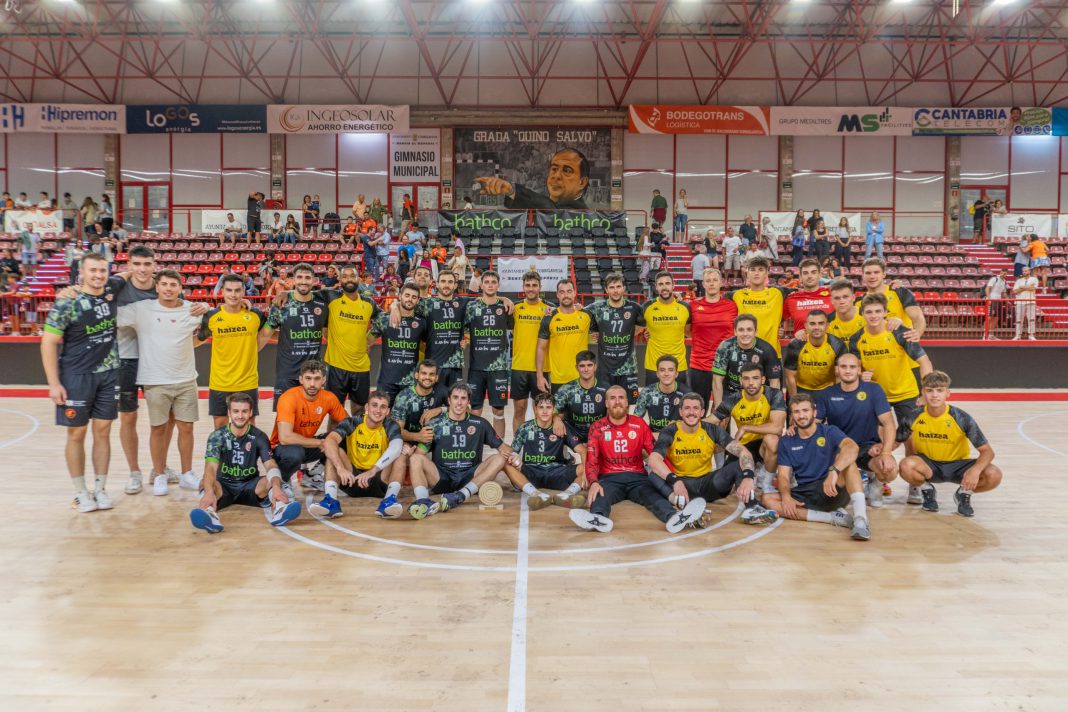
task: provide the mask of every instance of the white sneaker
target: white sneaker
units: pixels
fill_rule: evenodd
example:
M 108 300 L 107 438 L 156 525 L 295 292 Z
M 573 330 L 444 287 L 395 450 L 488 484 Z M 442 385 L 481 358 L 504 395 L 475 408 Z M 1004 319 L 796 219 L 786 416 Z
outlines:
M 883 507 L 883 483 L 869 473 L 868 480 L 865 485 L 865 497 L 867 502 L 867 506 L 874 508 L 879 508 Z
M 143 480 L 142 473 L 138 472 L 130 472 L 127 483 L 124 489 L 124 492 L 129 495 L 135 495 L 140 493 L 143 488 Z
M 595 530 L 602 533 L 607 533 L 611 531 L 613 527 L 613 522 L 608 518 L 597 515 L 587 510 L 579 509 L 573 509 L 569 511 L 569 518 L 579 527 L 586 530 Z
M 907 504 L 918 505 L 923 503 L 923 496 L 920 487 L 913 486 L 909 486 L 907 498 Z
M 92 494 L 86 491 L 76 494 L 72 507 L 77 509 L 80 513 L 87 513 L 95 511 L 98 509 L 98 505 Z
M 283 481 L 282 486 L 283 491 L 290 500 L 294 500 L 296 498 L 293 490 L 291 486 L 290 482 Z
M 159 475 L 155 475 L 153 481 L 153 489 L 152 494 L 155 496 L 166 496 L 168 493 L 168 476 L 164 473 Z
M 171 484 L 179 483 L 180 479 L 179 474 L 169 467 L 165 467 L 164 473 L 167 477 L 167 482 Z
M 113 508 L 113 503 L 110 497 L 105 490 L 100 490 L 95 492 L 93 496 L 96 501 L 97 509 L 100 510 L 109 510 Z
M 189 471 L 180 474 L 178 480 L 180 488 L 196 491 L 200 490 L 201 477 L 197 476 L 193 471 Z
M 667 532 L 674 534 L 680 532 L 687 524 L 698 521 L 704 512 L 706 504 L 705 499 L 697 497 L 693 499 L 681 510 L 673 514 L 665 524 Z

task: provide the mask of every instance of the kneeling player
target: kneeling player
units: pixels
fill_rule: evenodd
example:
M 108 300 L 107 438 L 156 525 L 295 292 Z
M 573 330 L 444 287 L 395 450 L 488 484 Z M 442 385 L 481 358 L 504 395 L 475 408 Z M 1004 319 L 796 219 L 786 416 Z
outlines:
M 652 482 L 676 506 L 684 507 L 691 497 L 699 497 L 708 502 L 727 497 L 733 490 L 745 508 L 741 517 L 742 521 L 749 524 L 770 523 L 776 519 L 776 514 L 760 505 L 755 490 L 754 458 L 749 451 L 720 427 L 700 419 L 705 411 L 704 399 L 696 393 L 687 393 L 682 398 L 680 409 L 680 420 L 670 424 L 660 432 L 648 461 Z M 735 456 L 734 460 L 715 472 L 713 460 L 717 447 Z
M 549 393 L 539 392 L 534 395 L 534 419 L 524 422 L 515 433 L 511 445 L 513 452 L 505 469 L 505 473 L 513 485 L 528 495 L 528 507 L 533 510 L 539 509 L 551 502 L 568 508 L 582 508 L 587 500 L 582 492 L 585 481 L 582 466 L 569 463 L 566 454 L 566 447 L 578 448 L 580 438 L 569 432 L 563 437 L 558 436 L 553 430 L 554 398 Z M 551 496 L 541 489 L 560 490 Z
M 765 492 L 774 489 L 772 473 L 776 471 L 779 440 L 786 423 L 786 406 L 779 388 L 766 386 L 764 371 L 758 363 L 749 363 L 741 367 L 739 372 L 740 390 L 728 394 L 715 410 L 713 417 L 720 419 L 720 427 L 728 430 L 732 419 L 736 423 L 735 439 L 748 449 L 757 464 L 757 487 Z
M 664 523 L 671 534 L 680 531 L 688 524 L 697 521 L 704 511 L 706 501 L 699 497 L 692 499 L 679 512 L 664 498 L 648 478 L 643 455 L 652 452 L 654 443 L 652 431 L 644 420 L 628 413 L 629 406 L 627 390 L 620 386 L 612 386 L 606 391 L 607 416 L 594 423 L 590 430 L 586 474 L 589 485 L 588 493 L 589 511 L 577 509 L 571 511 L 569 516 L 576 525 L 583 529 L 606 533 L 611 531 L 614 525 L 609 515 L 614 504 L 628 499 L 645 507 Z
M 402 451 L 403 443 L 398 425 L 389 418 L 390 409 L 388 394 L 378 391 L 370 395 L 364 413 L 346 418 L 323 440 L 323 449 L 327 459 L 325 490 L 324 499 L 308 508 L 313 515 L 335 518 L 343 515 L 339 501 L 339 489 L 351 497 L 373 497 L 382 498 L 375 512 L 380 518 L 398 518 L 404 509 L 397 498 L 401 488 L 403 473 L 395 474 L 393 464 Z M 338 446 L 345 442 L 345 457 Z
M 224 529 L 217 512 L 233 504 L 262 507 L 273 507 L 272 526 L 283 526 L 300 515 L 300 502 L 289 500 L 283 490 L 281 473 L 272 457 L 269 441 L 265 433 L 251 425 L 253 414 L 253 400 L 247 393 L 237 392 L 227 396 L 228 424 L 210 434 L 207 445 L 200 506 L 189 513 L 192 525 L 211 533 L 218 533 Z M 263 463 L 267 470 L 267 477 L 259 476 L 258 461 Z
M 975 514 L 970 501 L 972 493 L 992 491 L 1002 482 L 1002 471 L 992 463 L 996 454 L 972 417 L 962 410 L 947 404 L 950 393 L 950 378 L 945 372 L 933 371 L 922 378 L 922 395 L 925 405 L 920 413 L 905 426 L 910 430 L 916 454 L 906 457 L 900 464 L 900 474 L 910 485 L 921 488 L 923 510 L 935 512 L 939 510 L 934 483 L 951 482 L 959 485 L 954 495 L 958 513 L 969 518 Z M 978 451 L 978 457 L 970 458 L 969 441 Z
M 842 527 L 852 527 L 852 539 L 870 540 L 870 531 L 866 514 L 866 505 L 860 473 L 855 461 L 859 450 L 858 445 L 836 427 L 817 423 L 815 401 L 810 394 L 797 394 L 790 399 L 790 412 L 795 430 L 794 435 L 784 435 L 779 442 L 778 465 L 778 492 L 765 493 L 763 505 L 776 510 L 789 519 L 827 523 Z M 850 502 L 853 508 L 852 517 L 843 508 Z

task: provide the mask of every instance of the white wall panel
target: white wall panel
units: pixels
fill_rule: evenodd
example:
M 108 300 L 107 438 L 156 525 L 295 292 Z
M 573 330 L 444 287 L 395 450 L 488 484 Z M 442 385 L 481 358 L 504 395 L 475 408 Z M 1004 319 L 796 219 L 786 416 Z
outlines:
M 961 185 L 986 184 L 1003 185 L 1008 183 L 1008 165 L 1009 139 L 1005 137 L 961 137 Z
M 624 170 L 649 169 L 664 169 L 671 170 L 674 165 L 673 135 L 654 135 L 625 133 L 624 138 Z
M 676 146 L 676 194 L 684 188 L 687 192 L 687 198 L 690 206 L 714 206 L 721 207 L 725 205 L 726 163 L 726 136 L 678 135 Z
M 658 172 L 624 173 L 623 186 L 624 210 L 644 211 L 644 216 L 637 214 L 627 214 L 628 226 L 632 234 L 634 227 L 653 223 L 650 207 L 653 189 L 658 189 L 669 201 L 668 222 L 671 218 L 671 194 L 672 178 L 670 171 Z
M 1064 213 L 1068 213 L 1068 175 L 1061 176 L 1061 205 L 1058 212 Z
M 809 211 L 816 209 L 823 211 L 841 211 L 841 192 L 842 180 L 840 174 L 832 173 L 819 173 L 801 174 L 795 173 L 793 177 L 793 184 L 794 196 L 793 201 L 795 209 L 803 209 Z
M 844 141 L 845 153 L 845 184 L 844 205 L 849 208 L 888 208 L 893 205 L 893 179 L 894 139 L 890 137 L 845 137 Z
M 900 236 L 933 236 L 942 235 L 944 231 L 943 215 L 925 215 L 921 216 L 911 215 L 897 215 L 892 234 Z
M 1013 212 L 1033 209 L 1044 210 L 1058 210 L 1058 187 L 1059 165 L 1058 138 L 1042 136 L 1012 137 L 1010 192 L 1009 197 L 1009 207 Z
M 104 164 L 104 135 L 83 135 L 59 134 L 57 144 L 57 167 L 90 168 L 102 168 Z
M 104 189 L 104 177 L 102 169 L 59 169 L 59 196 L 62 197 L 63 193 L 70 192 L 73 200 L 80 206 L 85 197 L 91 197 L 100 204 Z
M 270 137 L 265 134 L 234 135 L 224 134 L 222 150 L 222 166 L 228 168 L 255 168 L 268 169 L 270 165 Z
M 270 174 L 268 169 L 231 169 L 222 171 L 223 189 L 223 208 L 234 209 L 246 209 L 248 193 L 254 190 L 259 190 L 269 197 L 272 193 L 268 190 L 270 181 Z M 293 203 L 294 198 L 290 197 L 290 207 L 300 202 Z
M 740 223 L 748 213 L 756 220 L 760 211 L 774 211 L 777 206 L 778 183 L 777 172 L 765 171 L 753 172 L 731 171 L 728 175 L 728 221 L 732 224 Z
M 286 135 L 286 160 L 287 168 L 335 168 L 337 159 L 336 152 L 336 135 L 314 135 Z
M 35 204 L 38 200 L 40 191 L 47 191 L 52 198 L 55 190 L 55 150 L 53 134 L 22 134 L 8 141 L 8 161 L 9 165 L 8 186 L 14 200 L 19 192 L 27 192 L 28 199 Z
M 822 137 L 800 136 L 794 138 L 794 165 L 797 170 L 805 169 L 810 170 L 840 170 L 842 166 L 842 139 L 838 137 Z
M 928 171 L 945 172 L 945 139 L 941 137 L 897 137 L 896 142 L 896 168 L 898 172 L 907 171 Z
M 210 134 L 172 134 L 172 190 L 171 201 L 174 205 L 221 206 L 220 140 L 218 135 Z M 251 186 L 241 185 L 245 193 L 257 189 Z
M 899 174 L 896 179 L 896 204 L 895 208 L 897 212 L 917 212 L 940 211 L 944 210 L 944 199 L 945 191 L 944 176 L 929 174 Z
M 762 171 L 778 171 L 778 137 L 750 136 L 730 136 L 728 148 L 729 155 L 728 166 L 733 169 L 758 169 Z
M 369 205 L 375 196 L 381 198 L 384 203 L 388 203 L 388 134 L 343 134 L 339 136 L 338 204 L 344 208 L 337 212 L 344 217 L 351 213 L 350 207 L 358 194 L 364 194 Z
M 121 173 L 123 181 L 170 181 L 170 136 L 165 134 L 156 134 L 134 135 L 121 136 Z
M 329 212 L 334 212 L 337 204 L 336 195 L 336 177 L 334 171 L 322 171 L 298 169 L 289 169 L 287 173 L 287 192 L 289 207 L 299 207 L 302 203 L 304 194 L 313 196 L 317 193 L 320 197 L 320 218 Z

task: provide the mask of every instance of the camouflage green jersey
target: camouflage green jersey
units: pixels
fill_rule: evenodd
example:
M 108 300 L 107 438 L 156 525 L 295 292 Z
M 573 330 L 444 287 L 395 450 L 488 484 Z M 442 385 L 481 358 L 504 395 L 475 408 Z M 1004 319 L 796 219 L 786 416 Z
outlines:
M 618 307 L 614 307 L 606 300 L 598 300 L 582 309 L 591 317 L 591 331 L 598 332 L 598 374 L 605 376 L 633 375 L 637 373 L 635 353 L 635 331 L 637 326 L 644 326 L 645 322 L 643 309 L 633 300 L 626 300 Z
M 434 419 L 428 424 L 434 434 L 431 446 L 433 462 L 439 471 L 461 475 L 481 464 L 483 459 L 483 448 L 486 444 L 495 449 L 504 444 L 488 421 L 478 416 L 466 414 L 463 420 L 453 420 L 447 413 Z
M 523 423 L 515 433 L 511 444 L 513 451 L 522 453 L 522 465 L 527 466 L 569 465 L 565 449 L 565 446 L 573 448 L 585 443 L 576 434 L 569 432 L 563 437 L 556 436 L 551 425 L 545 429 L 540 426 L 535 418 Z
M 410 432 L 419 432 L 422 428 L 421 419 L 424 412 L 444 406 L 447 401 L 447 390 L 442 384 L 438 383 L 432 389 L 430 393 L 424 396 L 418 393 L 414 384 L 405 388 L 398 393 L 395 399 L 389 416 L 404 429 Z
M 259 476 L 258 462 L 272 460 L 272 453 L 267 435 L 256 427 L 250 427 L 246 433 L 239 436 L 234 433 L 229 423 L 210 434 L 207 443 L 205 460 L 217 464 L 217 479 L 232 482 L 243 482 Z
M 416 314 L 427 319 L 429 323 L 429 330 L 426 343 L 425 358 L 435 361 L 439 368 L 464 369 L 464 351 L 461 345 L 465 322 L 466 305 L 471 301 L 470 297 L 453 295 L 449 300 L 436 295 L 422 299 L 416 309 Z
M 606 388 L 596 384 L 587 389 L 582 386 L 580 381 L 576 379 L 562 386 L 554 396 L 554 403 L 556 411 L 563 417 L 565 425 L 579 437 L 584 444 L 587 438 L 590 426 L 596 421 L 606 415 Z
M 679 419 L 679 410 L 684 392 L 676 383 L 674 392 L 665 394 L 661 391 L 659 382 L 653 382 L 641 389 L 633 414 L 639 417 L 647 415 L 649 424 L 654 433 L 657 433 L 671 423 Z
M 117 345 L 117 295 L 126 285 L 125 279 L 112 277 L 108 281 L 102 294 L 96 295 L 81 293 L 72 299 L 58 299 L 50 311 L 44 329 L 48 333 L 63 337 L 63 348 L 59 360 L 60 372 L 64 374 L 85 374 L 106 372 L 118 368 L 120 364 Z
M 505 306 L 499 299 L 496 304 L 488 305 L 481 299 L 476 299 L 468 303 L 465 312 L 465 326 L 471 337 L 470 347 L 471 355 L 470 370 L 483 371 L 510 371 L 509 345 L 508 340 L 513 323 L 512 316 L 508 314 Z
M 378 380 L 379 384 L 392 384 L 407 385 L 413 382 L 413 373 L 419 358 L 419 353 L 422 343 L 426 339 L 428 320 L 419 316 L 402 316 L 397 327 L 390 326 L 390 314 L 382 310 L 374 320 L 370 331 L 373 335 L 382 337 L 380 369 Z
M 326 301 L 313 292 L 309 301 L 300 301 L 294 297 L 295 292 L 290 292 L 286 302 L 282 307 L 272 306 L 267 317 L 267 326 L 276 331 L 278 338 L 276 353 L 276 383 L 284 384 L 298 378 L 300 369 L 304 362 L 310 359 L 317 359 L 322 349 L 322 338 L 328 320 L 329 308 Z

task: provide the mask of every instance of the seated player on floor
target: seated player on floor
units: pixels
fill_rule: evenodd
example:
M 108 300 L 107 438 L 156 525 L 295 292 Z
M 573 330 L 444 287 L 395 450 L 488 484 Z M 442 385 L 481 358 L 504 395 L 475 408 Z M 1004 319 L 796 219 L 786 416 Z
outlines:
M 577 465 L 568 461 L 566 451 L 569 447 L 574 451 L 579 445 L 579 438 L 569 431 L 563 438 L 556 434 L 553 429 L 554 399 L 549 393 L 539 392 L 533 397 L 534 418 L 523 423 L 516 431 L 511 445 L 513 452 L 505 468 L 505 473 L 513 485 L 528 495 L 528 507 L 533 510 L 539 509 L 551 503 L 570 508 L 583 508 L 586 500 L 582 490 L 586 483 L 582 464 Z M 555 494 L 549 495 L 542 489 L 557 490 Z
M 719 420 L 720 427 L 729 432 L 731 420 L 736 424 L 734 439 L 741 443 L 753 457 L 757 467 L 757 487 L 763 491 L 773 489 L 773 475 L 778 465 L 777 456 L 780 437 L 786 425 L 786 403 L 779 388 L 767 386 L 762 367 L 757 363 L 742 365 L 740 372 L 740 390 L 729 394 L 717 407 L 712 417 Z

